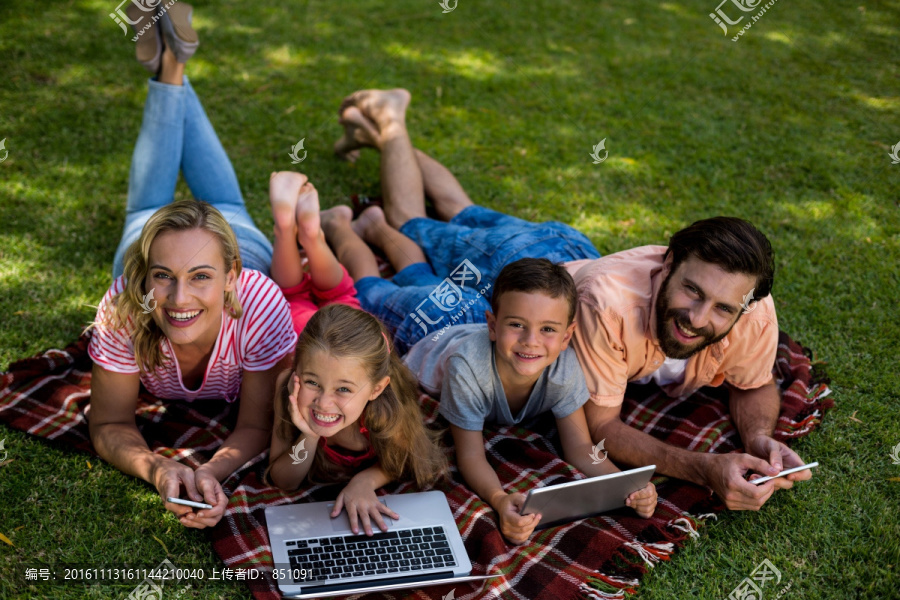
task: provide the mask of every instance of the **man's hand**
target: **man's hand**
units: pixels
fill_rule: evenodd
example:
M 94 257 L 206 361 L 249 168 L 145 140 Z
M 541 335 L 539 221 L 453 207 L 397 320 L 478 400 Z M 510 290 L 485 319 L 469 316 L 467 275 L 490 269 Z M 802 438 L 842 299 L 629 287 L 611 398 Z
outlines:
M 519 492 L 501 496 L 494 501 L 494 507 L 499 516 L 501 532 L 511 543 L 518 545 L 526 542 L 540 521 L 541 514 L 521 515 L 520 511 L 525 501 L 525 496 Z
M 777 486 L 775 482 L 780 480 L 773 480 L 761 485 L 753 485 L 743 478 L 746 471 L 751 470 L 761 473 L 770 474 L 770 465 L 766 461 L 748 454 L 726 454 L 722 455 L 708 455 L 708 461 L 706 469 L 706 483 L 723 501 L 730 510 L 759 510 L 775 490 Z
M 775 440 L 771 436 L 760 435 L 747 442 L 747 451 L 752 455 L 767 460 L 771 466 L 763 475 L 775 475 L 781 471 L 804 465 L 804 461 L 784 444 Z M 811 479 L 812 471 L 808 469 L 779 478 L 772 481 L 777 489 L 788 489 L 793 486 L 793 482 Z

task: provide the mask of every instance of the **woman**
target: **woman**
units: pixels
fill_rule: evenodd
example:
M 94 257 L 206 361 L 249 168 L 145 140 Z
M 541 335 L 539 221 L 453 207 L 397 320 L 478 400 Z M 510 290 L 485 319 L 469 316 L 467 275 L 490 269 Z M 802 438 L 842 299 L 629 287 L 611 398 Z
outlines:
M 147 67 L 158 70 L 157 79 L 150 81 L 143 122 L 132 159 L 125 228 L 114 262 L 114 282 L 100 304 L 88 352 L 94 361 L 89 421 L 92 442 L 99 455 L 121 470 L 151 483 L 164 499 L 176 496 L 213 505 L 211 509 L 196 510 L 166 501 L 165 507 L 178 516 L 184 526 L 202 528 L 217 524 L 228 502 L 219 482 L 268 446 L 272 422 L 271 405 L 277 373 L 289 367 L 296 339 L 286 301 L 275 284 L 266 275 L 272 254 L 271 246 L 247 213 L 233 169 L 196 95 L 183 75 L 184 64 L 196 48 L 196 35 L 190 27 L 191 7 L 178 2 L 142 37 L 154 36 L 159 48 Z M 141 383 L 156 397 L 183 401 L 218 398 L 231 402 L 241 398 L 236 428 L 211 459 L 196 470 L 152 452 L 136 427 L 135 414 Z M 196 200 L 172 201 L 179 167 Z M 166 40 L 164 45 L 156 24 L 162 24 Z

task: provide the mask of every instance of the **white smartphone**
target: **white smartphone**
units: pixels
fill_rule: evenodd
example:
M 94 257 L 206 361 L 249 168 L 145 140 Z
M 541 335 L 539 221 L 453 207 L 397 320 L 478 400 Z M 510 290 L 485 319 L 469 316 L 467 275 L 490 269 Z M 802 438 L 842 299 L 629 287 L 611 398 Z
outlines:
M 214 507 L 206 503 L 196 502 L 173 497 L 168 497 L 167 501 L 171 503 L 197 508 L 204 509 L 211 509 Z
M 771 480 L 804 470 L 811 469 L 818 466 L 819 462 L 813 462 L 801 466 L 784 470 L 776 475 L 763 477 L 748 482 L 755 485 L 760 485 Z

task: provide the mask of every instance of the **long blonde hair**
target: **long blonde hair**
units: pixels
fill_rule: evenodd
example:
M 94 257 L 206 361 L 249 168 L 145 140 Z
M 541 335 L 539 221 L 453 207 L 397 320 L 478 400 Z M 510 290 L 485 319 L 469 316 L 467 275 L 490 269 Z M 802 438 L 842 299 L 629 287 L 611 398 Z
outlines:
M 226 272 L 234 268 L 236 276 L 240 275 L 242 267 L 238 243 L 233 230 L 220 212 L 208 203 L 191 198 L 174 202 L 161 208 L 152 215 L 144 225 L 139 238 L 129 246 L 124 256 L 124 290 L 112 299 L 116 311 L 109 311 L 110 319 L 103 324 L 117 329 L 124 328 L 129 322 L 134 326 L 131 335 L 135 358 L 141 374 L 151 373 L 163 363 L 163 353 L 161 343 L 164 335 L 149 313 L 144 310 L 142 304 L 146 296 L 145 281 L 149 268 L 149 254 L 151 245 L 157 236 L 165 232 L 201 229 L 214 235 L 220 244 Z M 243 313 L 236 291 L 225 291 L 225 309 L 232 318 L 239 319 Z
M 357 359 L 362 364 L 371 383 L 390 375 L 390 383 L 375 400 L 367 403 L 360 418 L 369 431 L 369 438 L 380 466 L 393 481 L 409 476 L 421 488 L 429 486 L 445 474 L 448 464 L 438 444 L 439 432 L 426 429 L 418 402 L 418 389 L 415 377 L 398 356 L 389 343 L 390 336 L 380 321 L 368 313 L 342 304 L 332 304 L 319 309 L 306 325 L 299 338 L 295 354 L 293 373 L 305 356 L 314 351 L 322 351 L 339 358 Z M 322 452 L 316 452 L 308 477 L 311 482 L 331 482 L 349 480 L 356 473 L 326 460 Z M 290 420 L 288 381 L 292 378 L 287 377 L 277 395 L 283 417 L 276 427 L 278 436 L 289 443 L 298 436 L 298 430 Z

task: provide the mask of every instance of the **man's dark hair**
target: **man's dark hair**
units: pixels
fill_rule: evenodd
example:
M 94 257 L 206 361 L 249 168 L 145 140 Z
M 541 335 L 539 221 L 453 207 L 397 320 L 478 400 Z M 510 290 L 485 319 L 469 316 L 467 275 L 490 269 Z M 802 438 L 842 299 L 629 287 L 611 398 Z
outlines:
M 719 216 L 713 218 L 697 221 L 688 227 L 676 232 L 670 239 L 666 257 L 670 252 L 673 257 L 672 272 L 689 257 L 693 256 L 705 262 L 715 264 L 727 272 L 747 274 L 756 278 L 756 286 L 752 296 L 757 299 L 764 298 L 770 294 L 774 281 L 774 254 L 769 240 L 751 223 L 740 218 Z
M 491 301 L 491 306 L 494 316 L 498 314 L 500 297 L 506 292 L 542 293 L 552 298 L 562 298 L 566 300 L 568 307 L 568 318 L 567 325 L 572 323 L 575 315 L 577 296 L 574 280 L 565 268 L 561 265 L 553 263 L 545 258 L 523 258 L 507 265 L 502 269 L 493 285 Z

